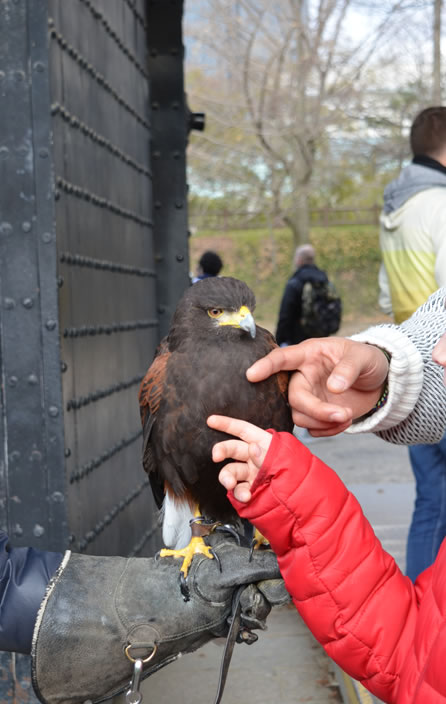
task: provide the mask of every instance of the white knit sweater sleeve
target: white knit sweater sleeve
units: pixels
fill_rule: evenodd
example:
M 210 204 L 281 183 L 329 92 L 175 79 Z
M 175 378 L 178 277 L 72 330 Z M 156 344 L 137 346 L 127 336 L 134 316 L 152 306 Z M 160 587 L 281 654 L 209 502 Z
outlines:
M 378 325 L 351 337 L 351 339 L 376 345 L 388 351 L 391 355 L 389 374 L 389 396 L 385 405 L 363 421 L 353 424 L 346 432 L 350 433 L 373 432 L 389 442 L 409 445 L 423 443 L 437 443 L 443 436 L 446 429 L 446 388 L 443 380 L 444 370 L 437 364 L 432 361 L 432 350 L 438 340 L 446 331 L 446 288 L 441 288 L 435 293 L 406 321 L 400 325 Z

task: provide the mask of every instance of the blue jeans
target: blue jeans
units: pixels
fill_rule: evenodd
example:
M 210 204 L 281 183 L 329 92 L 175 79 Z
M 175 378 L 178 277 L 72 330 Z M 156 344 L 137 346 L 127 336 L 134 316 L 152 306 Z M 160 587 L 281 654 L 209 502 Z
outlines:
M 406 573 L 412 581 L 427 567 L 432 564 L 436 557 L 439 548 L 446 534 L 446 434 L 439 443 L 434 445 L 422 444 L 409 447 L 409 454 L 416 484 L 416 500 L 407 542 Z

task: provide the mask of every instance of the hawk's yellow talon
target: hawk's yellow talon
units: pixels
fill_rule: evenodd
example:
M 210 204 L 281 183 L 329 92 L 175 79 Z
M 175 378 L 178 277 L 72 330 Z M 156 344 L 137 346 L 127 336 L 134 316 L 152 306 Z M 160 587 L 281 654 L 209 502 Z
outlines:
M 212 548 L 205 543 L 202 537 L 194 536 L 186 547 L 178 550 L 168 549 L 162 549 L 160 552 L 160 557 L 166 557 L 170 556 L 177 559 L 183 557 L 183 562 L 180 570 L 186 579 L 194 554 L 202 554 L 208 558 L 213 560 Z
M 254 532 L 254 536 L 253 541 L 255 541 L 254 549 L 259 549 L 261 545 L 268 546 L 268 548 L 270 544 L 268 540 L 259 532 L 257 528 L 256 528 Z

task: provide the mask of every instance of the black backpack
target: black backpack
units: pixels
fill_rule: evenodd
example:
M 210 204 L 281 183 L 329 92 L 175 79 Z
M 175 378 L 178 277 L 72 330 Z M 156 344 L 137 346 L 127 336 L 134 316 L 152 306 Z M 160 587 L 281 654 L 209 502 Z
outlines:
M 300 326 L 302 330 L 307 337 L 323 337 L 331 335 L 338 331 L 341 323 L 342 311 L 342 302 L 333 284 L 328 281 L 309 280 L 304 283 L 301 298 L 301 313 Z

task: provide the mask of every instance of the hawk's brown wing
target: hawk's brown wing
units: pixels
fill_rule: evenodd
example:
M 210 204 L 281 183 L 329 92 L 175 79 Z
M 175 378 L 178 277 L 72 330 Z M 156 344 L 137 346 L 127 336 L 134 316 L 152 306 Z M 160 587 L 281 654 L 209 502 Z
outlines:
M 150 479 L 152 489 L 157 506 L 161 507 L 164 496 L 164 483 L 157 473 L 153 452 L 150 440 L 157 412 L 161 403 L 166 373 L 166 368 L 170 353 L 168 348 L 167 339 L 164 339 L 157 348 L 154 359 L 143 379 L 139 390 L 139 401 L 141 420 L 143 428 L 143 466 Z
M 154 359 L 142 380 L 139 392 L 139 404 L 142 424 L 143 426 L 148 413 L 153 417 L 155 416 L 161 401 L 167 362 L 170 355 L 166 337 L 159 345 L 155 353 Z
M 288 371 L 280 371 L 274 375 L 280 395 L 288 402 L 288 388 L 290 375 Z M 267 329 L 257 326 L 257 330 L 261 332 L 264 337 L 266 347 L 268 348 L 266 354 L 278 347 L 275 337 Z M 287 426 L 282 429 L 291 432 L 294 426 L 288 422 Z
M 257 327 L 257 336 L 253 339 L 239 337 L 225 342 L 210 340 L 206 349 L 192 336 L 180 352 L 170 350 L 166 341 L 161 343 L 154 360 L 142 382 L 140 392 L 140 403 L 144 442 L 143 465 L 149 476 L 156 502 L 161 506 L 166 490 L 171 491 L 174 496 L 184 498 L 188 497 L 202 509 L 205 514 L 220 519 L 228 520 L 234 512 L 218 479 L 218 473 L 222 465 L 212 462 L 212 445 L 228 436 L 207 427 L 206 419 L 213 412 L 244 419 L 261 427 L 292 432 L 293 424 L 287 399 L 288 373 L 284 371 L 256 384 L 249 383 L 245 374 L 247 368 L 277 346 L 273 337 L 267 330 Z

